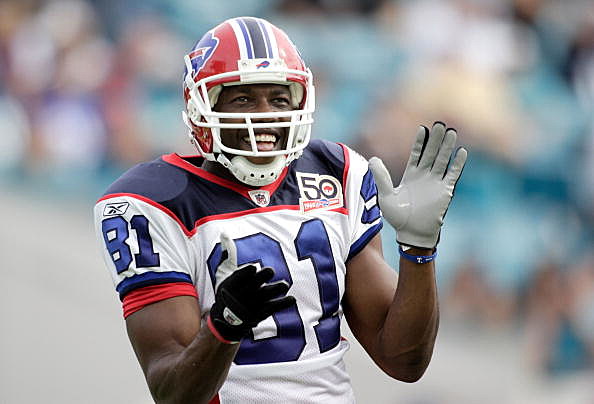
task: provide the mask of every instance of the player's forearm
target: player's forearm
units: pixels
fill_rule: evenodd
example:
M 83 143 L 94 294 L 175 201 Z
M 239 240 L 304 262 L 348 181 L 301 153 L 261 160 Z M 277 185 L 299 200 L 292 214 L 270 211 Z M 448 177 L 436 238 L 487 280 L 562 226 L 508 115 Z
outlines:
M 156 402 L 160 404 L 176 403 L 208 403 L 221 387 L 227 376 L 231 363 L 239 348 L 239 344 L 225 344 L 218 341 L 206 327 L 202 327 L 199 333 L 190 345 L 176 355 L 164 357 L 148 369 L 146 376 L 152 395 Z
M 400 368 L 409 369 L 407 378 L 413 381 L 423 373 L 430 360 L 437 332 L 439 316 L 434 268 L 433 263 L 412 257 L 406 255 L 429 256 L 438 243 L 442 224 L 467 158 L 467 151 L 463 148 L 455 149 L 457 134 L 455 129 L 449 128 L 442 122 L 436 121 L 431 128 L 420 127 L 399 187 L 394 187 L 389 172 L 381 160 L 377 158 L 370 159 L 369 166 L 377 183 L 379 203 L 385 218 L 396 231 L 398 244 L 420 247 L 407 252 L 400 260 L 400 276 L 395 297 L 379 337 L 378 347 L 382 361 L 390 370 Z
M 417 264 L 401 258 L 400 263 L 399 279 L 395 297 L 387 316 L 379 340 L 380 349 L 389 368 L 388 372 L 402 381 L 415 381 L 422 376 L 430 361 L 438 329 L 439 315 L 434 263 Z M 426 255 L 422 250 L 413 252 L 419 255 Z

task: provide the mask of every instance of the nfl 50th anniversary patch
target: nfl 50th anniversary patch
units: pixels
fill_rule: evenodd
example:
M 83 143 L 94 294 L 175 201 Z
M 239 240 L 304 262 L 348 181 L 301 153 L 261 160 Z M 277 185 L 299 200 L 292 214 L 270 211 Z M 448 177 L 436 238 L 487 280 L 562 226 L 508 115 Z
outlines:
M 296 172 L 300 194 L 299 204 L 301 212 L 308 212 L 314 210 L 329 210 L 338 208 L 343 206 L 343 196 L 342 187 L 338 179 L 331 176 L 312 173 L 308 173 Z

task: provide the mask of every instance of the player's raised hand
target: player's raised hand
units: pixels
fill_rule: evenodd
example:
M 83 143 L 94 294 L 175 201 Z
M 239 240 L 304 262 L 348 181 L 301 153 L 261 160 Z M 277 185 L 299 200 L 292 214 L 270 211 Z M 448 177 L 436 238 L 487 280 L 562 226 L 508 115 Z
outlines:
M 447 128 L 442 122 L 435 122 L 431 130 L 423 126 L 419 128 L 400 186 L 394 188 L 388 171 L 381 160 L 375 156 L 370 159 L 369 164 L 378 187 L 379 203 L 385 218 L 396 229 L 398 242 L 403 245 L 425 248 L 433 248 L 438 244 L 440 230 L 446 212 L 453 196 L 456 184 L 461 174 L 467 158 L 467 150 L 459 147 L 454 153 L 457 136 L 455 129 Z M 453 156 L 453 163 L 448 164 Z
M 249 333 L 250 329 L 269 316 L 294 304 L 296 300 L 291 296 L 286 296 L 290 285 L 284 280 L 268 283 L 274 276 L 274 270 L 268 266 L 258 272 L 254 265 L 249 264 L 242 267 L 237 267 L 237 255 L 234 241 L 227 235 L 223 233 L 221 237 L 222 250 L 227 253 L 227 258 L 217 267 L 215 301 L 211 309 L 208 322 L 209 327 L 215 336 L 227 343 L 236 343 Z

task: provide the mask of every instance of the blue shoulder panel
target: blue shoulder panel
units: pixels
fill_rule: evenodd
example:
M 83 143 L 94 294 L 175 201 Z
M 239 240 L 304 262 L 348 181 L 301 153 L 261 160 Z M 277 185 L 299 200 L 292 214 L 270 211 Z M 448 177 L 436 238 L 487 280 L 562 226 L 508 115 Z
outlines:
M 165 207 L 175 214 L 188 230 L 192 230 L 197 221 L 207 216 L 236 212 L 258 208 L 254 202 L 237 191 L 218 184 L 159 158 L 154 161 L 137 165 L 126 172 L 109 187 L 104 195 L 125 193 L 143 196 Z M 342 147 L 336 143 L 320 140 L 312 140 L 301 157 L 290 165 L 285 179 L 271 196 L 269 206 L 290 205 L 298 205 L 300 195 L 296 172 L 321 174 L 335 176 L 342 184 L 344 167 L 344 153 Z M 192 161 L 196 166 L 200 166 L 201 161 Z
M 254 207 L 253 203 L 232 190 L 209 181 L 184 169 L 166 162 L 160 158 L 151 162 L 137 165 L 125 173 L 109 187 L 105 194 L 129 193 L 139 195 L 149 199 L 169 209 L 183 224 L 188 230 L 192 230 L 197 220 L 207 216 L 250 209 Z
M 311 141 L 309 145 L 304 152 L 303 156 L 296 161 L 296 165 L 302 168 L 306 168 L 305 171 L 316 172 L 320 174 L 326 174 L 334 176 L 342 182 L 345 161 L 343 148 L 339 144 L 324 140 L 316 139 Z M 315 171 L 310 171 L 312 169 Z
M 107 190 L 104 195 L 123 193 L 129 193 L 141 195 L 158 203 L 170 200 L 181 194 L 186 188 L 188 184 L 188 177 L 184 171 L 176 167 L 165 162 L 160 158 L 150 162 L 139 164 L 131 168 L 116 180 Z

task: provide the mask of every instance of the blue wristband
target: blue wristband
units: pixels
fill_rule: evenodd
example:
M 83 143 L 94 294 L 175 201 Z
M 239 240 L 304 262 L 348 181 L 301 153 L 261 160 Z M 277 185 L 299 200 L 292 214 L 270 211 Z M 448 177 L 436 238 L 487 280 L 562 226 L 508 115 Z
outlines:
M 423 256 L 419 256 L 408 254 L 401 248 L 403 247 L 399 245 L 399 254 L 405 259 L 414 263 L 419 264 L 423 264 L 431 262 L 436 258 L 437 254 L 437 250 L 435 249 L 433 254 L 431 255 Z

